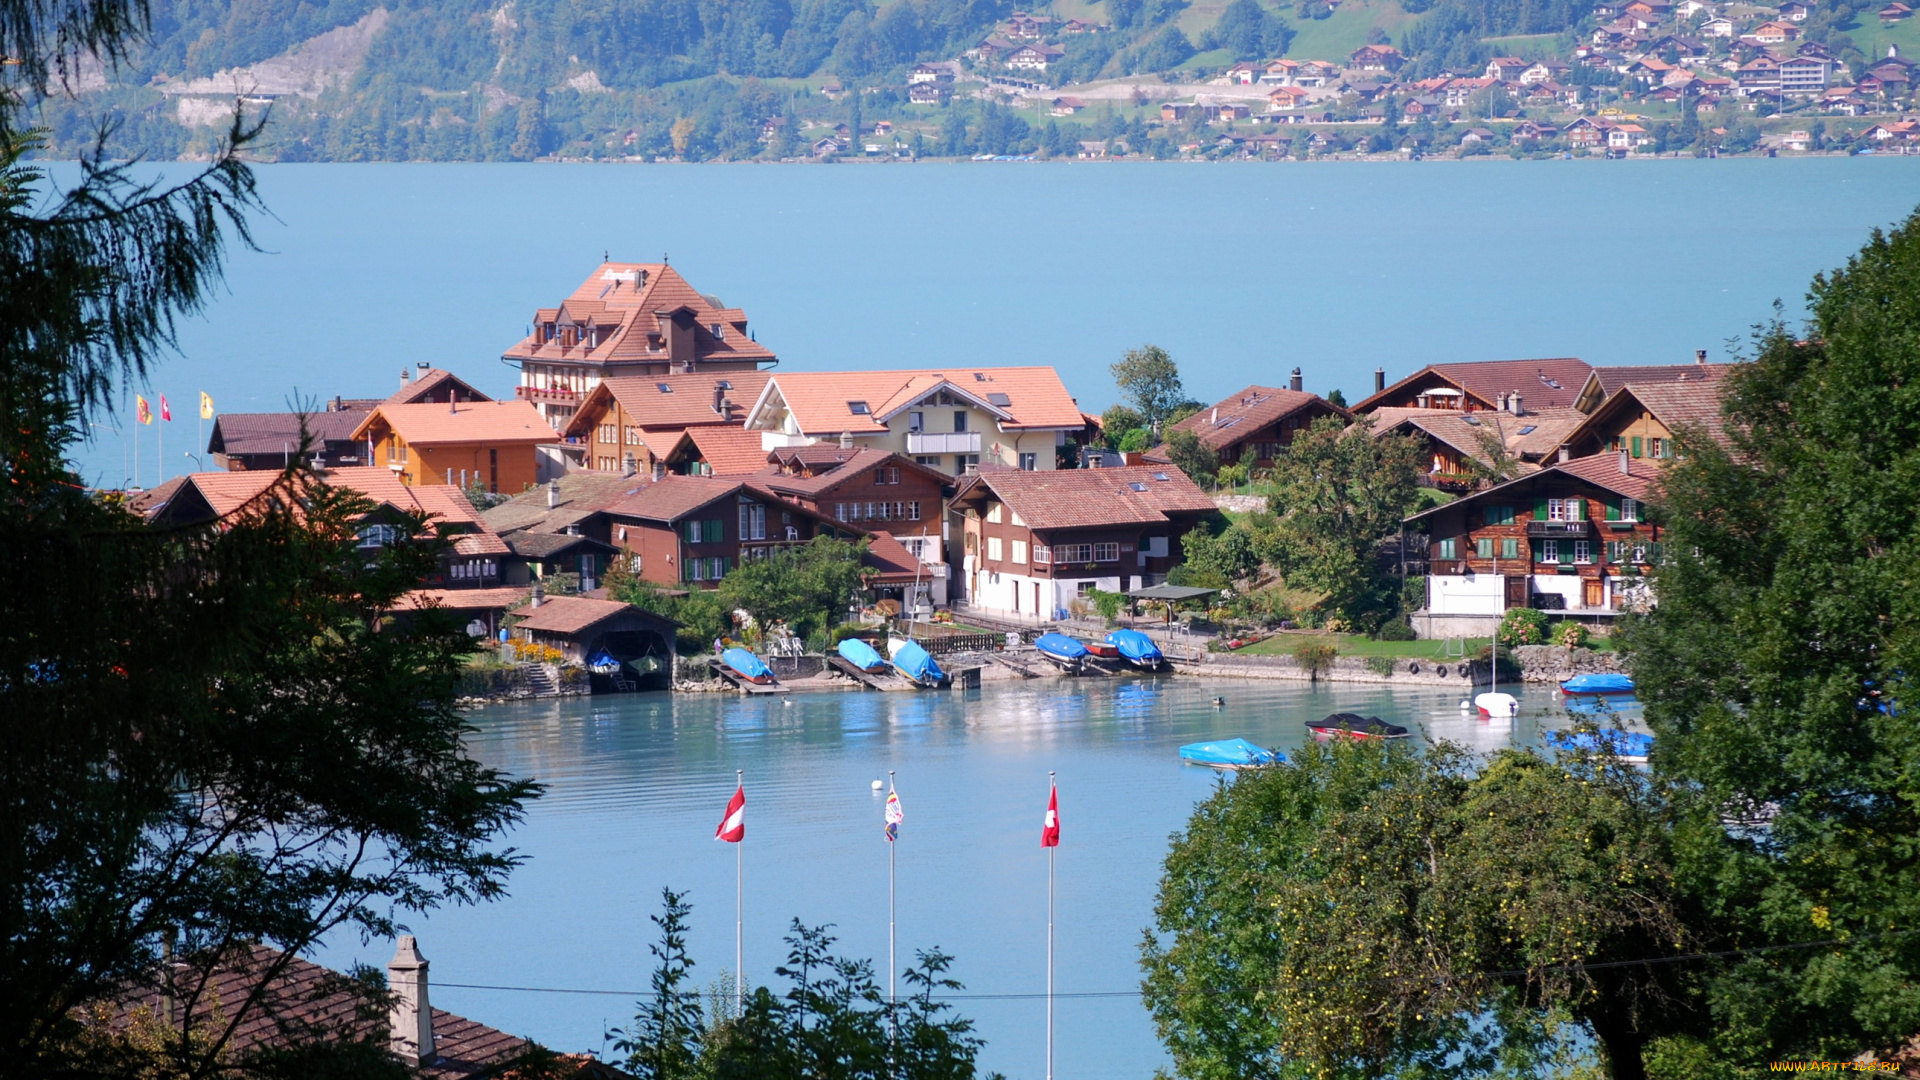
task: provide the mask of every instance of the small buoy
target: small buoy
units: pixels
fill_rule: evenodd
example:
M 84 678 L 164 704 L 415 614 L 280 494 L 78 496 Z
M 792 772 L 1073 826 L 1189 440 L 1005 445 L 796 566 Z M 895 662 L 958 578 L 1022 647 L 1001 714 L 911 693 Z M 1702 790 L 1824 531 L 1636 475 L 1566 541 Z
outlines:
M 1472 706 L 1470 702 L 1466 700 L 1462 700 L 1459 704 L 1460 711 L 1463 713 L 1469 712 Z
M 783 707 L 791 707 L 793 703 L 790 698 L 783 698 L 782 701 Z
M 871 789 L 875 791 L 883 790 L 884 785 L 881 780 L 876 779 L 871 782 Z
M 1225 704 L 1224 697 L 1217 696 L 1212 699 L 1213 708 L 1223 708 Z

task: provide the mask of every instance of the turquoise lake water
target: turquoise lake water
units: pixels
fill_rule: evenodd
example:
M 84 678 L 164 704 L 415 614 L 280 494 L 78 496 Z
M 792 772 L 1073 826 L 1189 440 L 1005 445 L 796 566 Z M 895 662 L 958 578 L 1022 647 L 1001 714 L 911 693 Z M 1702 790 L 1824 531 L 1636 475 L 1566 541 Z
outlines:
M 670 259 L 699 288 L 745 309 L 759 338 L 795 370 L 991 364 L 1054 364 L 1089 412 L 1114 402 L 1107 366 L 1126 348 L 1152 341 L 1173 351 L 1195 396 L 1212 401 L 1255 381 L 1279 385 L 1299 365 L 1311 390 L 1361 396 L 1379 365 L 1395 378 L 1431 361 L 1577 355 L 1597 363 L 1681 362 L 1743 334 L 1780 298 L 1795 315 L 1810 279 L 1920 203 L 1920 158 L 1799 160 L 1320 163 L 1221 165 L 967 164 L 810 166 L 270 165 L 257 170 L 273 219 L 259 223 L 260 252 L 235 256 L 226 293 L 181 332 L 182 353 L 152 377 L 179 419 L 142 431 L 142 482 L 190 467 L 198 390 L 231 412 L 283 410 L 292 396 L 381 396 L 396 388 L 400 368 L 422 361 L 453 369 L 491 392 L 508 393 L 516 378 L 497 356 L 525 332 L 535 307 L 559 302 L 601 259 Z M 89 479 L 111 483 L 130 475 L 131 448 L 109 420 L 82 459 Z
M 1179 763 L 1179 744 L 1235 736 L 1287 750 L 1303 743 L 1306 722 L 1340 710 L 1376 715 L 1479 750 L 1538 742 L 1542 731 L 1570 724 L 1548 688 L 1523 689 L 1518 720 L 1492 726 L 1459 711 L 1463 690 L 1173 678 L 1043 682 L 956 692 L 797 694 L 785 699 L 653 694 L 491 707 L 475 713 L 474 752 L 485 761 L 551 785 L 509 842 L 531 856 L 499 903 L 439 912 L 412 925 L 431 964 L 434 1004 L 570 1051 L 600 1049 L 604 1030 L 632 1018 L 631 996 L 458 988 L 457 983 L 577 991 L 631 991 L 646 987 L 660 887 L 687 890 L 695 907 L 692 946 L 701 986 L 733 966 L 734 850 L 712 839 L 740 768 L 748 789 L 746 972 L 757 984 L 784 985 L 771 977 L 790 920 L 835 924 L 844 955 L 872 958 L 885 979 L 887 854 L 875 781 L 894 769 L 905 816 L 897 854 L 900 959 L 934 944 L 954 955 L 967 995 L 956 1003 L 988 1041 L 981 1064 L 1017 1079 L 1044 1075 L 1044 1001 L 1044 978 L 1047 860 L 1039 843 L 1049 769 L 1058 772 L 1063 839 L 1058 851 L 1057 990 L 1057 1002 L 1057 1076 L 1145 1079 L 1166 1060 L 1138 997 L 1138 952 L 1168 840 L 1219 780 L 1213 771 Z M 320 960 L 385 964 L 392 945 L 343 943 Z

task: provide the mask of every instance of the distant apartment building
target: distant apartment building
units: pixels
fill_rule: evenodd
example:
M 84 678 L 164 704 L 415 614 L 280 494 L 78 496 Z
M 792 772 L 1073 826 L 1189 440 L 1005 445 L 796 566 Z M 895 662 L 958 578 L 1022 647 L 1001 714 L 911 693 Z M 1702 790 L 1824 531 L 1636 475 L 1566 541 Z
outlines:
M 522 372 L 516 398 L 531 403 L 554 430 L 563 428 L 588 394 L 607 378 L 731 371 L 751 372 L 778 363 L 775 354 L 752 338 L 745 313 L 697 291 L 670 265 L 605 262 L 558 307 L 536 310 L 529 335 L 503 353 L 503 359 Z

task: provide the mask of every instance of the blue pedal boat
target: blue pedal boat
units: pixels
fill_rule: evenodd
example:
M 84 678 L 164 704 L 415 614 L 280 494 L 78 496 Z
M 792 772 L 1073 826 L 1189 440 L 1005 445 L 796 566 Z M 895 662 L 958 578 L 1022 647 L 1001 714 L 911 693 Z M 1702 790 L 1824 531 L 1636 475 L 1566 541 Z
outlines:
M 1186 762 L 1224 770 L 1240 770 L 1269 767 L 1287 763 L 1282 752 L 1265 749 L 1242 738 L 1231 739 L 1182 745 L 1178 750 L 1179 756 Z
M 1636 690 L 1631 676 L 1614 673 L 1595 673 L 1575 676 L 1561 683 L 1560 688 L 1563 694 L 1572 695 L 1631 695 Z
M 1648 762 L 1653 744 L 1653 736 L 1647 733 L 1629 732 L 1612 729 L 1604 729 L 1598 732 L 1549 732 L 1545 741 L 1553 748 L 1566 751 L 1611 752 L 1623 762 L 1634 764 L 1644 764 Z

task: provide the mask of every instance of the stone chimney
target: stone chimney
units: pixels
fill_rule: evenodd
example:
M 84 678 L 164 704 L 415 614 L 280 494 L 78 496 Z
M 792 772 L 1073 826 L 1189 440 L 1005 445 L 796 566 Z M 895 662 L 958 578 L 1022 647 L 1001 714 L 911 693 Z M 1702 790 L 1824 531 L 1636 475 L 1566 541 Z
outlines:
M 415 937 L 403 934 L 398 940 L 396 952 L 388 967 L 388 981 L 393 1000 L 390 1016 L 390 1048 L 409 1065 L 418 1065 L 430 1062 L 436 1057 L 428 988 L 428 961 L 419 952 Z
M 623 477 L 630 478 L 634 477 L 637 472 L 637 462 L 635 458 L 632 454 L 627 454 L 623 460 L 622 473 Z
M 1695 351 L 1695 358 L 1696 364 L 1703 365 L 1707 363 L 1707 350 L 1700 349 Z
M 652 479 L 657 482 L 663 479 L 665 474 L 665 465 L 663 461 L 655 458 L 652 468 Z
M 1513 416 L 1521 416 L 1525 415 L 1522 396 L 1518 391 L 1511 393 L 1508 400 L 1509 410 Z
M 1289 389 L 1295 392 L 1301 392 L 1303 389 L 1303 384 L 1302 369 L 1296 366 L 1292 371 L 1290 380 Z
M 555 509 L 559 505 L 561 490 L 557 478 L 549 481 L 547 488 L 547 506 L 549 510 Z
M 529 607 L 538 608 L 544 601 L 544 590 L 543 581 L 539 578 L 535 578 L 532 584 L 529 599 Z
M 1383 367 L 1377 367 L 1374 376 L 1374 389 L 1375 393 L 1383 391 L 1386 386 L 1386 379 Z
M 1630 466 L 1629 453 L 1627 449 L 1623 447 L 1619 452 L 1618 460 L 1620 473 L 1624 475 L 1630 475 Z
M 403 366 L 400 376 L 400 385 L 403 390 L 409 386 L 411 381 L 411 374 L 410 370 Z
M 1558 455 L 1557 459 L 1559 463 L 1564 463 L 1570 460 L 1570 452 L 1567 446 L 1563 445 L 1558 448 Z
M 854 445 L 853 439 L 850 430 L 844 430 L 841 434 L 839 444 L 842 449 L 851 449 Z

